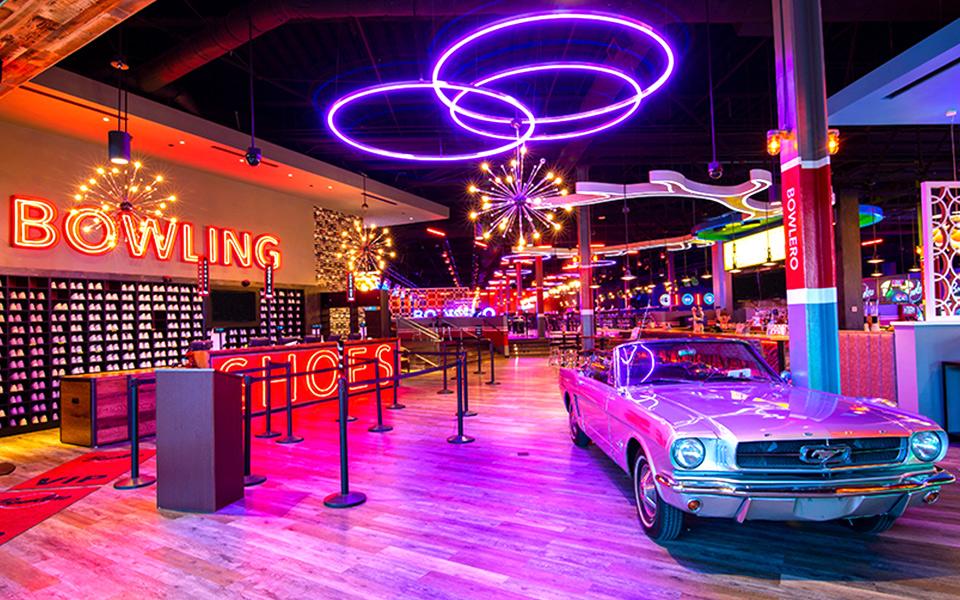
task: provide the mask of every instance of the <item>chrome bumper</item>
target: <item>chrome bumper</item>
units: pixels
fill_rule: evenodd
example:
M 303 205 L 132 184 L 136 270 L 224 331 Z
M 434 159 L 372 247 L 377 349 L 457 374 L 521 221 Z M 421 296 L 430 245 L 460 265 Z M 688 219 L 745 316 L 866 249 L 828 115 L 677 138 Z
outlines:
M 682 510 L 704 516 L 734 518 L 741 522 L 748 519 L 779 520 L 825 520 L 891 514 L 898 517 L 907 507 L 921 503 L 926 494 L 956 481 L 956 477 L 938 466 L 931 471 L 873 478 L 824 481 L 763 481 L 719 477 L 679 478 L 658 474 L 657 479 L 663 499 L 668 503 Z M 699 501 L 699 509 L 690 510 L 691 501 Z

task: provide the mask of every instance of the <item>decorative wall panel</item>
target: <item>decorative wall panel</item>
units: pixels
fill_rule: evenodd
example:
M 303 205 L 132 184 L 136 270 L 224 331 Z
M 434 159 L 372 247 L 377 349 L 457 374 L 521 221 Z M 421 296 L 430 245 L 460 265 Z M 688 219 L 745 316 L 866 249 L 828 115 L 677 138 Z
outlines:
M 346 273 L 343 260 L 336 257 L 340 249 L 340 232 L 351 226 L 355 217 L 340 212 L 314 206 L 314 244 L 316 283 L 320 292 L 344 291 L 346 287 Z
M 960 319 L 960 182 L 923 182 L 921 187 L 923 231 L 923 267 L 925 311 L 927 320 L 944 319 Z

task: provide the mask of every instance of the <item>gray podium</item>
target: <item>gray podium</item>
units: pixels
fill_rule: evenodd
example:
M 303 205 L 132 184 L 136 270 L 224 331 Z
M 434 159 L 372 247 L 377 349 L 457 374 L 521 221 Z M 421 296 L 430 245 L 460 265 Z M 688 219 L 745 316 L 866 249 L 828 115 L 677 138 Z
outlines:
M 244 478 L 242 423 L 242 381 L 240 377 L 208 369 L 156 369 L 157 434 L 157 508 L 186 512 L 214 512 L 244 497 Z

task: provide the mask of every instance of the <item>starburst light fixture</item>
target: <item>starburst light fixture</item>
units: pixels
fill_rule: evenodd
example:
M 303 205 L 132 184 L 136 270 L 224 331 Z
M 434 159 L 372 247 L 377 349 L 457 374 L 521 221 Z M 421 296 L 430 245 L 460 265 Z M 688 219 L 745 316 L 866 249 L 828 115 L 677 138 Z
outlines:
M 509 163 L 495 167 L 484 161 L 480 167 L 485 179 L 484 183 L 471 183 L 466 191 L 479 200 L 468 215 L 471 221 L 478 221 L 481 226 L 483 240 L 487 240 L 496 235 L 509 242 L 514 248 L 521 249 L 539 244 L 545 235 L 554 235 L 562 229 L 561 217 L 555 207 L 542 205 L 544 198 L 568 195 L 562 176 L 546 167 L 546 160 L 542 158 L 535 162 L 531 168 L 527 169 L 526 148 L 521 146 Z M 570 212 L 572 208 L 564 207 L 564 212 Z
M 104 166 L 97 167 L 92 175 L 79 185 L 73 197 L 77 207 L 86 206 L 95 207 L 119 224 L 123 215 L 129 215 L 143 227 L 147 218 L 163 219 L 167 213 L 177 202 L 176 195 L 167 193 L 162 189 L 165 182 L 163 175 L 147 175 L 141 161 L 136 161 L 123 165 Z M 166 217 L 171 221 L 176 222 L 176 217 Z
M 380 228 L 375 225 L 366 225 L 362 219 L 355 219 L 352 227 L 341 231 L 341 250 L 336 257 L 344 260 L 347 271 L 355 273 L 372 274 L 379 277 L 386 267 L 387 260 L 396 257 L 392 239 L 389 228 Z

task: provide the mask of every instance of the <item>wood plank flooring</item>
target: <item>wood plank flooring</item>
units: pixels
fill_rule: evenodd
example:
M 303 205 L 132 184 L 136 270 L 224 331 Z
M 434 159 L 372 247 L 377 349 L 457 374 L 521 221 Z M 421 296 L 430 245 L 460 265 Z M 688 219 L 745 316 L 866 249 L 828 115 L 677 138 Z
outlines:
M 383 412 L 395 430 L 382 435 L 365 431 L 375 416 L 371 405 L 353 407 L 360 420 L 350 424 L 351 488 L 368 493 L 368 503 L 346 511 L 324 508 L 322 498 L 338 488 L 336 429 L 333 404 L 297 413 L 295 430 L 307 441 L 289 447 L 258 439 L 254 446 L 254 471 L 270 478 L 265 485 L 247 489 L 246 499 L 212 516 L 160 512 L 155 507 L 155 488 L 121 492 L 107 486 L 0 548 L 0 597 L 5 598 L 463 598 L 621 599 L 630 598 L 960 598 L 960 488 L 947 489 L 939 505 L 910 510 L 888 534 L 865 539 L 836 524 L 737 523 L 694 519 L 682 539 L 663 548 L 651 542 L 637 525 L 628 478 L 596 448 L 578 449 L 569 442 L 554 371 L 542 358 L 503 359 L 496 367 L 500 386 L 477 385 L 478 376 L 471 375 L 470 401 L 480 415 L 466 420 L 466 431 L 478 441 L 461 447 L 445 443 L 454 430 L 455 395 L 437 395 L 438 376 L 413 380 L 400 391 L 407 410 Z M 17 472 L 0 480 L 4 489 L 80 454 L 85 450 L 60 445 L 55 430 L 0 440 L 0 458 L 19 464 Z M 946 464 L 957 470 L 960 447 L 953 446 Z M 153 473 L 153 459 L 143 469 Z

